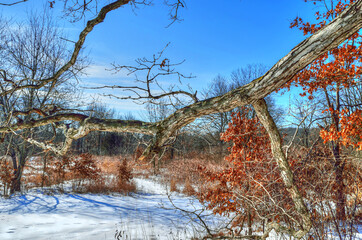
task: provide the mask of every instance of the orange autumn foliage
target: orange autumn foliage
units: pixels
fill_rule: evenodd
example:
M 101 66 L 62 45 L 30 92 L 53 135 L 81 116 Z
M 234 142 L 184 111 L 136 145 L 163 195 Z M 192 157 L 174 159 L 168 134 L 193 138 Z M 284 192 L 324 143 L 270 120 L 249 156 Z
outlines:
M 361 151 L 362 149 L 362 110 L 358 109 L 352 113 L 349 113 L 347 109 L 343 109 L 340 113 L 336 112 L 340 117 L 340 130 L 339 132 L 333 124 L 329 129 L 321 129 L 320 135 L 326 144 L 327 141 L 338 141 L 345 146 L 351 146 Z
M 227 215 L 232 212 L 244 215 L 243 211 L 249 207 L 252 200 L 257 205 L 264 205 L 270 201 L 270 195 L 276 198 L 280 204 L 285 203 L 285 196 L 289 196 L 284 191 L 283 184 L 276 164 L 272 157 L 270 146 L 270 141 L 267 132 L 261 124 L 256 116 L 252 116 L 252 111 L 244 106 L 239 113 L 232 113 L 232 120 L 229 124 L 229 128 L 220 136 L 222 140 L 232 143 L 232 147 L 229 147 L 230 154 L 224 159 L 230 163 L 230 167 L 226 167 L 221 171 L 209 171 L 202 169 L 204 178 L 208 186 L 200 191 L 200 200 L 208 203 L 208 208 L 213 210 L 213 212 L 222 215 Z M 271 214 L 275 214 L 275 208 L 268 206 L 261 210 L 266 215 Z
M 309 99 L 313 99 L 316 92 L 321 91 L 326 97 L 328 108 L 325 110 L 333 120 L 330 126 L 326 127 L 321 131 L 320 136 L 326 141 L 335 141 L 346 146 L 352 146 L 362 151 L 362 131 L 361 126 L 362 112 L 359 108 L 361 105 L 354 106 L 341 104 L 342 90 L 354 87 L 358 84 L 361 84 L 362 66 L 362 37 L 360 32 L 356 32 L 341 45 L 321 56 L 294 77 L 294 79 L 285 86 L 288 88 L 295 85 L 303 88 L 302 96 L 308 96 Z M 302 18 L 298 17 L 291 23 L 290 28 L 297 28 L 302 31 L 304 35 L 313 34 L 322 28 L 336 17 L 355 0 L 339 0 L 337 1 L 331 1 L 325 12 L 316 12 L 316 23 L 305 22 Z M 335 98 L 335 103 L 331 102 Z M 315 5 L 317 1 L 313 1 Z

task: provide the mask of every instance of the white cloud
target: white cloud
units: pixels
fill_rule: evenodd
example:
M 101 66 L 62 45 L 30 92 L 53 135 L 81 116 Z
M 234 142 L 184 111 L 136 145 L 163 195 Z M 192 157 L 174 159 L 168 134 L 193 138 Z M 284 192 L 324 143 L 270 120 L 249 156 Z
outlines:
M 86 70 L 85 69 L 86 75 L 82 78 L 85 79 L 92 78 L 107 79 L 124 78 L 128 78 L 131 77 L 127 75 L 126 71 L 121 71 L 117 73 L 113 73 L 115 72 L 108 69 L 111 69 L 111 66 L 99 65 L 91 65 L 89 66 L 88 66 Z
M 113 109 L 122 114 L 126 113 L 131 112 L 136 116 L 140 111 L 144 111 L 144 105 L 137 104 L 130 100 L 121 100 L 114 98 L 102 95 L 96 92 L 85 92 L 84 91 L 83 96 L 84 97 L 86 102 L 90 103 L 94 101 L 104 104 L 109 108 Z

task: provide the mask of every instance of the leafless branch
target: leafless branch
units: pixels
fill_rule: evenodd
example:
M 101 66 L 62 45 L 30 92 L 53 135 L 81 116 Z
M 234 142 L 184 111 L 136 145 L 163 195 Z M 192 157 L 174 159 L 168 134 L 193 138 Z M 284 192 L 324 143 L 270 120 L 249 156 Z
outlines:
M 19 1 L 18 1 L 10 3 L 0 3 L 1 6 L 11 6 L 21 3 L 27 2 L 29 0 L 21 0 Z
M 171 26 L 171 25 L 177 21 L 181 21 L 184 20 L 179 17 L 179 12 L 180 8 L 185 8 L 186 6 L 186 4 L 184 0 L 165 0 L 165 4 L 169 7 L 170 7 L 169 15 L 171 22 L 167 27 Z
M 118 96 L 114 94 L 103 94 L 106 96 L 113 97 L 119 99 L 129 99 L 142 104 L 146 102 L 152 102 L 152 101 L 167 97 L 172 97 L 178 100 L 177 95 L 183 95 L 191 98 L 194 103 L 198 101 L 196 90 L 194 93 L 179 89 L 175 90 L 175 86 L 171 85 L 166 91 L 159 82 L 163 78 L 168 77 L 172 79 L 173 75 L 181 85 L 183 79 L 193 78 L 193 75 L 186 76 L 180 72 L 176 71 L 175 67 L 183 63 L 184 61 L 177 63 L 171 63 L 169 59 L 162 56 L 169 44 L 167 44 L 164 49 L 157 54 L 153 55 L 153 58 L 150 60 L 146 58 L 140 58 L 136 60 L 136 66 L 128 66 L 113 64 L 113 69 L 116 73 L 123 70 L 126 70 L 128 75 L 135 75 L 135 82 L 146 86 L 143 87 L 139 86 L 122 86 L 118 85 L 95 87 L 88 89 L 120 89 L 123 91 L 132 94 L 128 96 Z M 144 79 L 139 79 L 137 75 L 139 73 L 145 75 Z
M 54 75 L 48 78 L 44 79 L 39 79 L 40 84 L 27 84 L 14 86 L 12 89 L 7 90 L 0 93 L 0 97 L 11 93 L 17 91 L 24 89 L 39 89 L 45 86 L 49 83 L 53 85 L 57 83 L 58 79 L 75 64 L 77 60 L 86 38 L 89 33 L 93 30 L 95 26 L 103 22 L 107 14 L 112 11 L 119 8 L 124 5 L 128 4 L 132 0 L 118 0 L 107 5 L 102 8 L 97 16 L 93 19 L 87 22 L 86 26 L 80 34 L 79 38 L 74 47 L 72 55 L 69 61 L 62 66 L 58 71 L 56 71 Z
M 285 152 L 286 158 L 288 158 L 288 154 L 289 150 L 293 143 L 298 133 L 300 127 L 305 120 L 308 116 L 308 114 L 304 116 L 304 117 L 297 126 L 297 127 L 293 135 L 293 136 L 288 145 L 283 146 L 284 149 L 285 147 Z

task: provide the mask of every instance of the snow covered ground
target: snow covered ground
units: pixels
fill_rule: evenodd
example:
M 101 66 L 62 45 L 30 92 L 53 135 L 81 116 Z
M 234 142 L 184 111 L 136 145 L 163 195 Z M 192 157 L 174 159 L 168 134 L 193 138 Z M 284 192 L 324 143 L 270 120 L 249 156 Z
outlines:
M 45 194 L 39 189 L 34 189 L 23 195 L 14 196 L 10 199 L 0 198 L 0 240 L 29 239 L 33 240 L 50 239 L 54 240 L 61 239 L 80 239 L 85 240 L 117 239 L 189 239 L 198 234 L 192 226 L 189 218 L 185 217 L 179 210 L 168 210 L 173 208 L 167 196 L 165 187 L 153 180 L 136 178 L 135 181 L 139 192 L 130 196 L 86 194 Z M 201 207 L 200 203 L 180 194 L 172 194 L 172 201 L 179 208 L 192 210 Z M 218 224 L 219 218 L 211 216 L 208 218 L 209 224 Z
M 138 192 L 129 196 L 115 195 L 81 194 L 62 194 L 56 193 L 48 194 L 39 189 L 34 189 L 23 195 L 14 196 L 10 199 L 0 198 L 0 240 L 43 240 L 47 239 L 58 240 L 68 239 L 95 240 L 109 239 L 126 240 L 159 240 L 190 239 L 194 237 L 202 237 L 204 232 L 198 232 L 203 229 L 182 212 L 174 208 L 167 196 L 167 191 L 165 186 L 159 183 L 159 179 L 150 179 L 134 178 Z M 191 211 L 202 208 L 201 204 L 193 198 L 189 198 L 181 194 L 172 193 L 172 203 L 179 208 Z M 208 212 L 204 212 L 208 226 L 217 226 L 225 222 L 222 218 L 216 217 Z M 356 239 L 362 239 L 362 227 L 357 234 Z M 272 232 L 270 239 L 282 239 Z

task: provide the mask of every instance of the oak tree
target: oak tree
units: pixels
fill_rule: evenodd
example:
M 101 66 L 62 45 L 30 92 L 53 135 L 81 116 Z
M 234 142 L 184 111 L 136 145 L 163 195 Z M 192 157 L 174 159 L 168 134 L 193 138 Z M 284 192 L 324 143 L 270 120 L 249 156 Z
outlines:
M 329 143 L 333 153 L 335 174 L 335 193 L 337 197 L 337 215 L 339 219 L 345 219 L 345 211 L 346 199 L 344 177 L 346 159 L 342 156 L 343 150 L 342 146 L 350 146 L 362 150 L 362 128 L 361 124 L 362 116 L 362 99 L 356 99 L 352 105 L 346 104 L 344 99 L 349 97 L 343 93 L 348 89 L 352 89 L 357 87 L 362 84 L 361 80 L 362 68 L 362 38 L 361 33 L 357 31 L 337 47 L 326 52 L 320 56 L 295 76 L 292 81 L 287 84 L 288 87 L 295 85 L 303 88 L 302 96 L 306 96 L 310 99 L 319 97 L 323 100 L 325 108 L 326 122 L 320 134 L 324 141 Z M 315 15 L 316 19 L 316 23 L 305 22 L 302 18 L 298 17 L 291 23 L 291 28 L 296 27 L 303 31 L 304 35 L 313 34 L 324 28 L 328 23 L 332 21 L 355 0 L 342 0 L 332 1 L 322 1 L 324 12 L 317 11 Z M 311 1 L 315 4 L 321 1 Z

